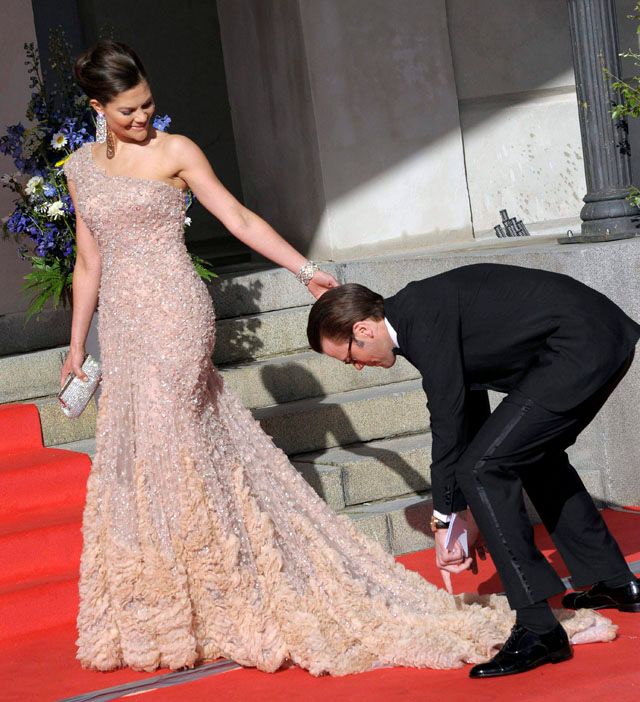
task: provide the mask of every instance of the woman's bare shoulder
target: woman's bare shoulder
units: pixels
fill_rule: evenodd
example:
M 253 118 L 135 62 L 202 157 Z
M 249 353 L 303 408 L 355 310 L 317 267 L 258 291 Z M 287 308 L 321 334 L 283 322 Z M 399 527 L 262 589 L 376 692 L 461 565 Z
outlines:
M 159 132 L 157 136 L 160 146 L 165 150 L 171 152 L 185 150 L 183 149 L 201 151 L 197 144 L 189 138 L 180 134 L 172 134 Z
M 163 133 L 160 139 L 159 145 L 167 158 L 184 168 L 189 163 L 204 157 L 203 153 L 199 146 L 192 140 L 184 135 Z

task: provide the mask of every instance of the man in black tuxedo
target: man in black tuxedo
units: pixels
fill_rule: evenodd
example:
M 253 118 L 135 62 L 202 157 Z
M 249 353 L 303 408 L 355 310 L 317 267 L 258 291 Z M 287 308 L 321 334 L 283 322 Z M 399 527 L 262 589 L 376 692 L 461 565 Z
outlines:
M 516 610 L 516 624 L 509 640 L 492 660 L 471 669 L 470 677 L 491 677 L 521 672 L 548 662 L 558 662 L 572 656 L 567 638 L 546 600 L 565 589 L 562 581 L 536 547 L 523 500 L 524 487 L 570 571 L 574 586 L 595 585 L 587 591 L 564 596 L 564 607 L 612 608 L 640 612 L 640 587 L 565 452 L 592 419 L 630 367 L 640 327 L 605 296 L 570 277 L 546 271 L 494 264 L 474 264 L 411 283 L 387 300 L 360 285 L 348 284 L 327 292 L 314 305 L 310 313 L 307 334 L 312 348 L 360 369 L 366 366 L 392 367 L 396 355 L 403 355 L 421 372 L 430 417 L 432 440 L 431 472 L 437 564 L 445 572 L 459 572 L 473 564 L 457 546 L 450 551 L 445 548 L 446 527 L 451 515 L 469 506 L 496 565 L 511 607 Z M 490 411 L 487 389 L 508 393 L 494 412 Z

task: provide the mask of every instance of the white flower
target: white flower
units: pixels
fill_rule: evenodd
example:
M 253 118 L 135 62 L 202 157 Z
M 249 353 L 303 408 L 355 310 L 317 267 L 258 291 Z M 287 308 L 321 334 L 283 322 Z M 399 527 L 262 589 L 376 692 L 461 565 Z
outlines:
M 43 178 L 40 176 L 33 176 L 27 183 L 25 189 L 26 194 L 30 196 L 35 195 L 38 189 L 42 186 L 43 182 Z
M 47 215 L 52 219 L 57 219 L 65 214 L 63 203 L 59 200 L 49 205 L 47 209 Z
M 57 132 L 59 133 L 54 134 L 51 140 L 51 145 L 53 149 L 58 150 L 64 147 L 67 143 L 67 137 L 61 132 Z
M 184 224 L 186 226 L 190 226 L 192 222 L 192 221 L 190 217 L 185 217 Z

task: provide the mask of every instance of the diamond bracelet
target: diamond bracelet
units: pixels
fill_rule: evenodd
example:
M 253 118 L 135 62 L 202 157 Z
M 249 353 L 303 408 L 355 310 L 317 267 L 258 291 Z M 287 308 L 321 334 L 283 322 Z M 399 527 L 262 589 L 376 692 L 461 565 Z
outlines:
M 319 269 L 318 265 L 314 261 L 308 260 L 300 269 L 296 275 L 296 277 L 303 285 L 308 286 L 313 277 L 314 273 Z

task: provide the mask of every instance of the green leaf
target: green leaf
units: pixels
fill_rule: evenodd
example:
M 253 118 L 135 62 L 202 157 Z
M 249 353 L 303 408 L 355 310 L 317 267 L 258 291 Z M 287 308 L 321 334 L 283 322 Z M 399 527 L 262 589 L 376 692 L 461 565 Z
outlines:
M 210 263 L 200 257 L 193 254 L 190 254 L 194 267 L 197 273 L 203 281 L 209 282 L 218 276 L 213 270 Z
M 62 269 L 59 260 L 49 263 L 39 257 L 33 255 L 30 259 L 32 271 L 24 276 L 24 289 L 27 294 L 33 294 L 27 312 L 26 321 L 30 320 L 33 316 L 41 312 L 48 301 L 52 300 L 54 308 L 58 307 L 61 302 L 65 304 L 68 298 L 68 293 L 71 283 L 71 273 Z

